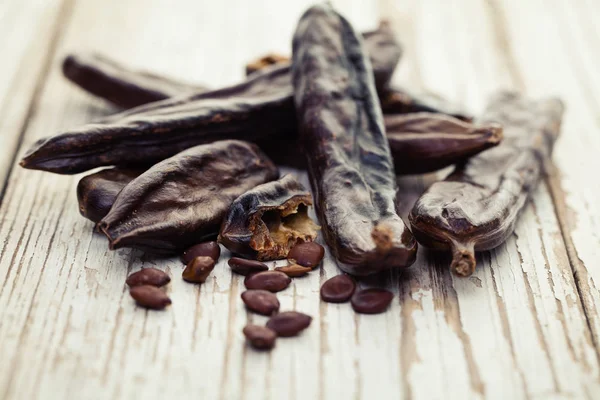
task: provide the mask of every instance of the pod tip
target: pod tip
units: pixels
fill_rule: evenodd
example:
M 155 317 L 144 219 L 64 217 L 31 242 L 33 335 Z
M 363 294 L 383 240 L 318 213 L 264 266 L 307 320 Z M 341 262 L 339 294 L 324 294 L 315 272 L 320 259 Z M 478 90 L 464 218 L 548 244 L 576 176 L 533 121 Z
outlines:
M 473 274 L 475 270 L 476 265 L 476 261 L 473 252 L 466 250 L 458 250 L 453 253 L 453 257 L 452 261 L 451 266 L 452 271 L 458 276 L 463 277 L 467 277 Z

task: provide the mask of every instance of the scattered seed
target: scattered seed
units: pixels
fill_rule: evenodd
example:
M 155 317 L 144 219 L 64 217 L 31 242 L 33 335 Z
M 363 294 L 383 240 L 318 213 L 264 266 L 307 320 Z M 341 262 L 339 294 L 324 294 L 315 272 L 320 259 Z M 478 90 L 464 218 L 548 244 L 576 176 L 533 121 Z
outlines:
M 343 303 L 348 301 L 352 296 L 356 287 L 355 281 L 347 275 L 337 275 L 327 280 L 322 286 L 320 291 L 321 299 L 326 302 L 335 303 Z
M 288 260 L 293 260 L 295 263 L 305 267 L 314 268 L 321 262 L 324 256 L 324 247 L 314 242 L 305 242 L 296 245 L 290 250 L 287 256 Z
M 210 257 L 216 262 L 218 261 L 221 252 L 220 247 L 216 241 L 211 241 L 207 242 L 200 243 L 189 248 L 183 253 L 181 257 L 181 261 L 186 265 L 190 263 L 194 259 L 201 256 Z
M 366 289 L 355 293 L 351 300 L 352 307 L 357 313 L 370 314 L 377 314 L 386 310 L 393 298 L 393 293 L 383 289 L 371 288 L 373 289 Z
M 146 268 L 132 274 L 127 277 L 126 284 L 131 287 L 145 285 L 149 285 L 159 287 L 163 286 L 169 283 L 171 279 L 168 274 L 158 269 L 152 268 Z
M 277 314 L 269 319 L 266 326 L 276 332 L 278 336 L 285 337 L 297 336 L 298 334 L 309 326 L 312 320 L 311 316 L 301 313 L 293 311 L 288 311 Z
M 247 289 L 252 289 L 267 290 L 271 292 L 278 292 L 288 287 L 291 282 L 291 278 L 282 272 L 276 271 L 264 271 L 249 275 L 245 278 L 244 283 Z
M 228 264 L 232 270 L 234 272 L 241 275 L 247 275 L 258 272 L 265 271 L 269 269 L 267 265 L 261 262 L 253 260 L 249 260 L 237 257 L 233 257 L 228 260 Z
M 270 316 L 271 315 L 279 310 L 280 304 L 275 294 L 265 290 L 247 290 L 240 295 L 242 299 L 248 309 L 262 315 Z
M 199 256 L 190 261 L 187 265 L 182 274 L 183 279 L 188 282 L 195 283 L 204 283 L 214 268 L 215 264 L 215 260 L 213 258 L 205 256 Z
M 171 300 L 163 290 L 154 286 L 147 285 L 131 287 L 130 291 L 130 295 L 136 302 L 140 306 L 151 309 L 160 310 L 171 304 Z
M 257 325 L 247 325 L 243 330 L 243 332 L 246 337 L 249 344 L 254 348 L 260 350 L 267 350 L 272 349 L 275 345 L 277 334 L 272 330 L 266 327 Z
M 303 265 L 296 264 L 292 264 L 287 266 L 277 267 L 276 266 L 275 271 L 283 272 L 284 273 L 290 277 L 294 278 L 296 277 L 300 277 L 305 275 L 312 270 L 311 268 L 302 266 Z

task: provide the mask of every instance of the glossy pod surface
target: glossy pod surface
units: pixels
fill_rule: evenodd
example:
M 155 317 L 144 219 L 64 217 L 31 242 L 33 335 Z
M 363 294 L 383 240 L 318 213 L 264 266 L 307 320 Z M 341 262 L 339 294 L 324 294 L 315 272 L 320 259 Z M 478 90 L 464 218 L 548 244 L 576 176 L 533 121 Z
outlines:
M 365 57 L 361 42 L 347 21 L 327 5 L 311 7 L 301 18 L 293 39 L 293 79 L 295 90 L 295 101 L 302 142 L 306 150 L 309 175 L 318 214 L 325 239 L 342 270 L 355 275 L 366 275 L 390 268 L 404 267 L 412 264 L 416 256 L 416 242 L 395 209 L 396 185 L 393 163 L 383 126 L 383 119 L 372 76 L 370 63 Z
M 98 225 L 100 229 L 108 238 L 112 249 L 123 247 L 135 247 L 146 251 L 163 254 L 179 253 L 192 245 L 216 236 L 220 225 L 232 202 L 241 194 L 257 185 L 278 178 L 278 170 L 254 144 L 238 141 L 223 141 L 191 148 L 157 164 L 129 183 L 119 194 L 111 210 Z
M 443 181 L 434 183 L 419 199 L 409 215 L 414 234 L 422 245 L 442 249 L 450 249 L 453 258 L 451 268 L 458 276 L 470 276 L 475 268 L 475 250 L 488 250 L 500 245 L 512 234 L 518 217 L 543 174 L 544 162 L 549 159 L 554 144 L 559 134 L 564 107 L 559 99 L 548 99 L 537 101 L 528 100 L 517 94 L 508 92 L 495 95 L 479 122 L 484 123 L 500 123 L 504 128 L 504 140 L 501 145 L 475 156 L 459 167 Z
M 279 180 L 270 182 L 257 186 L 243 194 L 234 201 L 221 227 L 219 235 L 219 241 L 232 252 L 260 260 L 272 260 L 285 258 L 292 247 L 299 242 L 313 241 L 317 236 L 319 228 L 308 216 L 308 207 L 312 205 L 312 196 L 292 175 L 287 175 Z

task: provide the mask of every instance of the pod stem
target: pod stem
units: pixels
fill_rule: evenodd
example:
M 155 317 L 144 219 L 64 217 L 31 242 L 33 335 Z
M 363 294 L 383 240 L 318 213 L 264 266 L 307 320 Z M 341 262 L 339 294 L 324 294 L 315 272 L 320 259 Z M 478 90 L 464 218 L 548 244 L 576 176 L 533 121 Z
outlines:
M 474 253 L 474 243 L 464 243 L 454 242 L 451 244 L 452 256 L 451 269 L 455 275 L 462 277 L 468 277 L 474 273 L 476 265 L 476 261 Z

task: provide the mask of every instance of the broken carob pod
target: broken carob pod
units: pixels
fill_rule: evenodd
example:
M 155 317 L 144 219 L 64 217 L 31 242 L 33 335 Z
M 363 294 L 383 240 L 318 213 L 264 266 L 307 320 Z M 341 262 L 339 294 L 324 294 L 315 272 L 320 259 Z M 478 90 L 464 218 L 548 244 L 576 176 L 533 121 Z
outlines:
M 365 57 L 361 41 L 348 22 L 327 5 L 317 5 L 309 9 L 301 18 L 295 33 L 293 43 L 293 79 L 295 90 L 295 101 L 302 143 L 305 147 L 309 175 L 315 198 L 316 208 L 323 230 L 325 239 L 342 270 L 354 275 L 369 275 L 385 269 L 410 266 L 416 258 L 417 243 L 395 210 L 396 180 L 390 149 L 385 134 L 381 109 L 377 97 L 369 60 Z
M 239 195 L 258 185 L 278 178 L 278 169 L 254 144 L 231 140 L 193 147 L 155 165 L 128 184 L 119 194 L 110 211 L 98 224 L 99 229 L 108 237 L 111 249 L 126 247 L 135 247 L 152 253 L 165 254 L 179 253 L 194 244 L 216 237 L 219 227 L 231 204 Z
M 318 234 L 319 226 L 314 223 L 308 215 L 308 209 L 312 204 L 311 194 L 291 175 L 287 175 L 279 180 L 270 182 L 257 186 L 243 194 L 234 201 L 221 227 L 218 241 L 233 253 L 263 261 L 281 259 L 286 257 L 289 251 L 295 244 L 315 240 Z
M 472 124 L 447 115 L 421 112 L 387 117 L 386 124 L 387 136 L 394 161 L 395 170 L 398 175 L 433 172 L 451 165 L 462 163 L 471 157 L 500 143 L 502 139 L 502 126 L 492 123 Z
M 206 91 L 207 88 L 177 81 L 146 72 L 130 70 L 116 62 L 97 54 L 81 53 L 68 55 L 63 62 L 62 70 L 65 77 L 96 96 L 103 98 L 116 105 L 123 108 L 129 108 L 175 96 Z
M 90 220 L 97 223 L 109 212 L 117 196 L 124 187 L 132 180 L 141 174 L 143 170 L 130 169 L 110 168 L 86 176 L 81 179 L 77 186 L 77 193 L 79 208 L 81 215 Z
M 379 94 L 382 110 L 384 114 L 401 114 L 421 112 L 441 113 L 469 122 L 473 119 L 472 115 L 461 107 L 431 93 L 417 93 L 405 88 L 393 87 L 381 89 Z
M 528 100 L 515 93 L 505 92 L 497 95 L 492 99 L 480 122 L 484 124 L 495 122 L 503 125 L 504 139 L 501 145 L 475 156 L 459 167 L 443 181 L 434 183 L 418 200 L 409 216 L 413 233 L 421 244 L 438 249 L 449 249 L 452 253 L 451 269 L 459 276 L 469 276 L 474 272 L 476 264 L 474 251 L 489 250 L 503 243 L 513 232 L 517 219 L 542 176 L 545 162 L 549 160 L 553 146 L 559 134 L 564 107 L 561 101 L 553 98 L 536 101 Z

